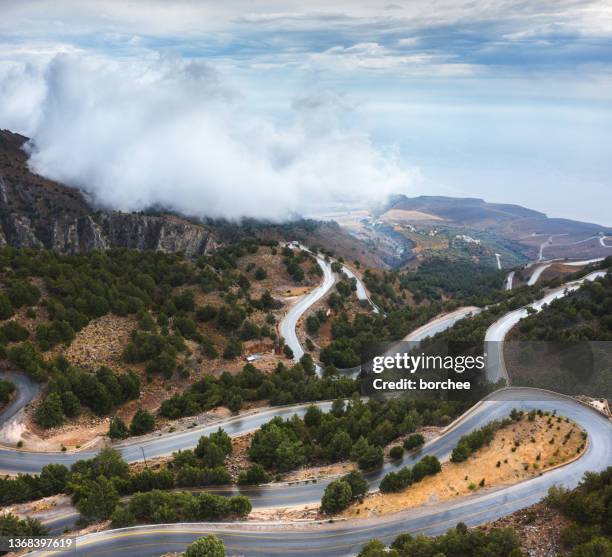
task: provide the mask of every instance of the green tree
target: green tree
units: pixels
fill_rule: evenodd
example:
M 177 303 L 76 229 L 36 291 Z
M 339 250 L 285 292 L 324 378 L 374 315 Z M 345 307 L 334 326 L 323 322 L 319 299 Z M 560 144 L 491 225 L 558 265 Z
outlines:
M 81 411 L 81 406 L 78 397 L 70 390 L 62 392 L 61 397 L 62 407 L 64 412 L 66 416 L 71 417 L 75 417 L 79 415 Z
M 357 470 L 353 470 L 348 474 L 342 477 L 342 480 L 347 482 L 350 485 L 353 498 L 357 498 L 362 497 L 367 493 L 368 489 L 368 484 L 361 471 Z
M 155 424 L 155 420 L 152 414 L 145 409 L 139 408 L 136 412 L 130 424 L 130 435 L 141 435 L 153 431 Z
M 129 433 L 128 429 L 124 421 L 119 417 L 112 418 L 109 426 L 108 435 L 111 439 L 123 439 L 128 437 Z
M 64 417 L 62 403 L 60 395 L 54 392 L 47 395 L 40 404 L 35 413 L 35 419 L 38 424 L 45 428 L 55 427 L 60 425 L 63 423 Z
M 321 502 L 321 511 L 327 514 L 334 514 L 340 512 L 348 507 L 352 499 L 352 493 L 350 484 L 343 480 L 335 480 L 326 487 Z
M 424 444 L 425 440 L 422 434 L 415 433 L 410 435 L 409 437 L 405 439 L 404 444 L 404 448 L 407 450 L 412 450 L 416 448 L 420 447 Z
M 358 465 L 360 469 L 365 470 L 370 470 L 382 466 L 384 460 L 384 456 L 382 448 L 378 446 L 374 446 L 370 445 L 365 451 L 358 459 Z
M 97 479 L 93 480 L 88 479 L 78 484 L 73 484 L 74 490 L 72 500 L 83 519 L 87 522 L 93 522 L 110 518 L 119 500 L 119 496 L 112 482 L 107 478 L 100 475 Z
M 223 359 L 233 359 L 239 357 L 242 353 L 242 344 L 238 338 L 233 337 L 229 339 L 229 340 L 223 353 Z
M 185 557 L 225 557 L 226 553 L 224 543 L 214 535 L 207 535 L 207 536 L 200 538 L 188 546 L 185 553 Z
M 255 463 L 250 466 L 248 470 L 241 472 L 238 479 L 238 483 L 242 485 L 257 485 L 267 483 L 270 481 L 270 476 L 266 472 L 264 468 L 259 463 Z

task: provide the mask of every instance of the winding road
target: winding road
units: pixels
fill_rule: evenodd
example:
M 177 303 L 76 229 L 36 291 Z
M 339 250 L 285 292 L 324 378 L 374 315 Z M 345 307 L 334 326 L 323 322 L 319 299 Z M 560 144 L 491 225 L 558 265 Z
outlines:
M 13 383 L 16 388 L 16 394 L 9 403 L 0 413 L 0 440 L 10 440 L 13 436 L 12 430 L 19 428 L 19 421 L 24 408 L 37 397 L 41 390 L 40 385 L 23 373 L 8 371 L 0 371 L 0 379 L 4 379 Z
M 229 554 L 253 557 L 286 556 L 341 557 L 353 555 L 371 538 L 376 537 L 388 543 L 401 532 L 440 534 L 461 520 L 470 526 L 485 523 L 541 500 L 552 485 L 575 486 L 586 471 L 600 471 L 612 463 L 612 423 L 593 409 L 562 395 L 534 389 L 508 388 L 496 392 L 471 410 L 442 436 L 426 445 L 418 454 L 407 457 L 399 464 L 387 465 L 385 472 L 392 466 L 408 465 L 427 454 L 433 454 L 442 459 L 447 458 L 461 435 L 495 419 L 506 417 L 512 408 L 552 410 L 577 422 L 589 433 L 589 443 L 582 457 L 567 465 L 530 480 L 513 485 L 436 505 L 428 505 L 379 518 L 330 523 L 313 522 L 299 523 L 193 523 L 149 525 L 90 534 L 78 538 L 76 550 L 70 555 L 89 556 L 155 557 L 169 551 L 180 551 L 190 542 L 212 531 L 224 540 Z M 273 488 L 278 491 L 307 490 L 320 496 L 326 484 L 322 483 Z M 370 478 L 373 488 L 377 485 L 378 478 Z M 304 504 L 311 499 L 305 496 Z
M 586 281 L 592 281 L 605 275 L 607 271 L 595 271 L 580 279 L 567 283 L 560 287 L 551 291 L 541 299 L 527 306 L 508 313 L 491 325 L 487 330 L 485 336 L 485 351 L 487 359 L 487 376 L 488 380 L 495 383 L 503 379 L 509 385 L 509 378 L 504 361 L 503 350 L 503 341 L 506 335 L 520 320 L 528 315 L 528 307 L 538 311 L 554 300 L 562 297 L 578 288 Z
M 300 318 L 307 310 L 311 306 L 327 294 L 335 282 L 335 276 L 331 268 L 330 263 L 320 256 L 316 255 L 316 259 L 323 272 L 323 279 L 320 285 L 298 300 L 294 303 L 279 324 L 279 331 L 281 336 L 285 339 L 285 343 L 290 347 L 293 352 L 295 361 L 297 361 L 303 356 L 304 351 L 297 337 L 297 324 Z
M 512 408 L 553 410 L 575 421 L 589 433 L 589 443 L 582 457 L 567 465 L 528 481 L 436 505 L 428 505 L 400 513 L 376 518 L 332 523 L 311 522 L 293 523 L 210 523 L 151 525 L 89 534 L 78 538 L 76 551 L 71 551 L 71 555 L 94 556 L 151 557 L 172 551 L 181 551 L 189 542 L 212 531 L 223 539 L 230 554 L 258 557 L 277 555 L 310 555 L 314 557 L 337 557 L 353 555 L 373 536 L 387 542 L 403 531 L 439 534 L 461 521 L 469 525 L 485 523 L 539 501 L 552 485 L 575 486 L 586 471 L 599 471 L 612 464 L 612 422 L 591 408 L 563 395 L 535 389 L 505 388 L 486 398 L 449 426 L 443 435 L 427 444 L 418 453 L 409 454 L 401 461 L 388 463 L 380 470 L 368 475 L 371 489 L 376 489 L 384 475 L 393 469 L 412 464 L 426 455 L 435 455 L 441 460 L 447 459 L 461 436 L 495 419 L 505 417 Z M 183 448 L 193 447 L 200 436 L 222 427 L 233 436 L 252 431 L 275 416 L 303 415 L 308 404 L 255 412 L 186 431 L 142 440 L 132 440 L 116 446 L 128 462 L 141 461 L 143 453 L 149 458 L 166 455 Z M 242 493 L 250 497 L 255 508 L 295 506 L 318 502 L 330 479 L 315 482 L 305 482 L 289 485 L 271 485 L 245 488 L 231 487 L 210 489 L 218 493 L 229 495 Z M 79 459 L 91 457 L 95 453 L 40 453 L 3 449 L 0 453 L 0 470 L 8 472 L 36 472 L 49 462 L 69 464 Z M 522 308 L 504 316 L 490 327 L 486 334 L 487 350 L 487 375 L 490 380 L 507 379 L 500 346 L 506 334 L 528 311 Z M 293 323 L 293 339 L 286 327 L 284 337 L 295 342 L 296 354 L 302 349 L 295 335 L 295 324 L 304 311 L 324 295 L 334 283 L 333 273 L 324 260 L 317 258 L 324 271 L 323 283 L 289 309 L 293 316 L 287 323 Z M 475 308 L 461 308 L 455 312 L 440 317 L 410 334 L 415 342 L 444 329 L 473 312 Z M 553 291 L 532 305 L 537 311 L 553 300 L 577 288 L 586 280 L 593 280 L 606 272 L 598 271 Z M 328 410 L 331 403 L 325 402 L 317 405 Z

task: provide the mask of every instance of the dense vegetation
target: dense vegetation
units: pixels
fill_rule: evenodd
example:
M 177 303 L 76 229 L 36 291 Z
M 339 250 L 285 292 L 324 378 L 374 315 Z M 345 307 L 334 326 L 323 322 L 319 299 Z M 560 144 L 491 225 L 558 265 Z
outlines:
M 518 339 L 523 340 L 531 340 L 561 342 L 590 341 L 607 341 L 612 340 L 612 275 L 608 274 L 597 280 L 583 284 L 579 289 L 563 297 L 553 301 L 542 311 L 531 315 L 521 320 L 518 326 Z
M 391 309 L 385 314 L 357 314 L 351 320 L 345 312 L 340 312 L 331 322 L 332 342 L 321 350 L 320 361 L 327 365 L 332 365 L 338 368 L 348 368 L 360 365 L 365 347 L 376 343 L 394 341 L 400 339 L 412 330 L 422 325 L 439 313 L 443 309 L 440 304 L 435 303 L 429 305 L 419 306 L 412 308 L 404 307 Z M 307 327 L 313 326 L 307 323 Z
M 29 517 L 22 519 L 11 513 L 2 513 L 0 516 L 0 536 L 17 537 L 33 537 L 46 535 L 49 531 L 37 520 Z M 6 552 L 0 550 L 0 554 L 4 555 Z
M 59 426 L 67 418 L 76 417 L 84 407 L 98 415 L 106 415 L 123 403 L 139 396 L 140 384 L 135 373 L 120 374 L 103 367 L 93 373 L 73 366 L 61 358 L 47 362 L 41 353 L 60 343 L 68 344 L 90 320 L 111 312 L 121 316 L 135 314 L 138 326 L 123 353 L 126 364 L 144 363 L 148 380 L 155 374 L 168 378 L 177 373 L 184 377 L 190 373 L 180 363 L 190 354 L 185 339 L 198 343 L 201 358 L 217 358 L 219 354 L 214 342 L 204 331 L 215 329 L 228 341 L 222 353 L 227 360 L 242 355 L 242 342 L 267 336 L 282 344 L 273 327 L 275 317 L 271 312 L 282 305 L 267 291 L 255 299 L 250 294 L 250 280 L 263 280 L 266 270 L 248 265 L 245 273 L 239 270 L 238 262 L 242 256 L 256 253 L 264 245 L 275 251 L 276 242 L 244 239 L 194 262 L 175 254 L 120 249 L 69 256 L 46 251 L 6 248 L 0 249 L 0 263 L 3 269 L 2 281 L 7 290 L 0 297 L 0 318 L 10 318 L 19 307 L 28 307 L 26 318 L 39 318 L 35 336 L 14 320 L 0 325 L 0 357 L 7 357 L 13 365 L 39 381 L 49 383 L 35 419 L 44 427 Z M 166 417 L 188 416 L 222 404 L 237 412 L 245 401 L 267 399 L 274 405 L 349 395 L 357 390 L 357 383 L 339 379 L 318 379 L 310 376 L 312 359 L 289 370 L 281 367 L 270 377 L 248 367 L 238 378 L 225 373 L 221 379 L 205 378 L 189 391 L 166 402 L 160 413 Z M 322 271 L 310 253 L 286 248 L 283 252 L 289 275 L 301 281 L 296 268 L 318 276 Z M 115 439 L 149 431 L 144 415 L 139 417 L 142 426 L 128 427 L 115 420 L 110 432 Z M 222 303 L 196 305 L 197 291 L 218 293 Z M 256 324 L 252 316 L 257 312 L 265 313 L 264 325 Z M 36 284 L 44 285 L 44 297 Z
M 346 404 L 341 400 L 336 400 L 328 414 L 313 406 L 308 409 L 303 419 L 296 415 L 285 421 L 278 417 L 263 425 L 254 435 L 249 452 L 251 459 L 266 468 L 281 471 L 288 471 L 307 463 L 322 462 L 333 462 L 349 459 L 356 461 L 361 469 L 367 470 L 381 466 L 383 462 L 383 447 L 400 435 L 412 432 L 423 425 L 446 425 L 462 408 L 459 404 L 442 401 L 426 400 L 371 400 L 366 401 L 352 400 Z
M 138 316 L 140 330 L 136 332 L 124 356 L 127 362 L 147 362 L 147 372 L 170 375 L 174 372 L 176 355 L 185 350 L 183 339 L 192 339 L 199 343 L 204 356 L 217 357 L 210 339 L 198 331 L 198 322 L 211 322 L 234 343 L 259 336 L 276 336 L 269 326 L 258 327 L 247 318 L 255 311 L 269 312 L 280 304 L 267 292 L 259 298 L 250 298 L 250 278 L 238 269 L 238 261 L 243 255 L 256 253 L 262 245 L 270 246 L 277 242 L 243 240 L 192 262 L 179 254 L 121 249 L 72 255 L 62 255 L 52 251 L 6 248 L 0 249 L 0 266 L 3 270 L 2 282 L 6 285 L 6 292 L 0 295 L 0 319 L 9 319 L 19 307 L 28 307 L 27 317 L 35 318 L 42 308 L 48 319 L 38 324 L 34 339 L 28 331 L 13 323 L 4 324 L 0 330 L 0 351 L 4 352 L 8 343 L 30 341 L 25 354 L 21 354 L 20 367 L 41 382 L 47 378 L 39 353 L 61 343 L 69 344 L 77 333 L 91 320 L 111 312 L 121 316 L 133 314 Z M 194 300 L 197 289 L 205 293 L 219 292 L 223 300 L 222 306 L 216 307 L 207 304 L 197 308 Z M 47 294 L 43 299 L 34 281 L 41 281 Z
M 380 486 L 380 491 L 384 493 L 391 492 L 398 492 L 428 476 L 435 475 L 441 471 L 441 464 L 435 456 L 426 456 L 418 462 L 412 467 L 405 467 L 396 472 L 391 472 L 382 479 Z
M 608 275 L 591 282 L 586 282 L 578 289 L 562 298 L 553 301 L 537 313 L 533 312 L 525 318 L 512 330 L 505 348 L 507 366 L 514 384 L 545 388 L 572 395 L 584 394 L 589 396 L 607 398 L 612 397 L 612 352 L 607 341 L 612 340 L 612 275 Z
M 307 374 L 302 364 L 297 364 L 289 368 L 280 363 L 273 374 L 265 374 L 251 364 L 246 364 L 241 372 L 234 375 L 225 372 L 218 378 L 207 376 L 193 385 L 188 391 L 178 394 L 163 402 L 160 411 L 161 416 L 172 418 L 193 415 L 223 405 L 236 413 L 245 401 L 268 400 L 271 405 L 281 405 L 351 396 L 359 390 L 359 382 L 344 378 L 336 377 L 320 378 L 313 374 L 314 368 Z
M 248 498 L 243 496 L 226 497 L 206 492 L 195 494 L 186 491 L 172 492 L 155 490 L 145 493 L 137 493 L 125 504 L 117 506 L 112 514 L 112 527 L 117 528 L 129 526 L 139 523 L 149 524 L 156 523 L 190 522 L 213 521 L 225 519 L 229 517 L 244 518 L 251 512 L 251 504 Z
M 35 413 L 35 419 L 40 426 L 51 427 L 61 425 L 66 417 L 72 418 L 78 416 L 83 405 L 98 415 L 107 415 L 116 407 L 130 400 L 138 399 L 140 392 L 140 379 L 135 373 L 131 372 L 119 374 L 106 367 L 99 368 L 94 374 L 69 364 L 65 359 L 60 357 L 49 363 L 44 364 L 47 374 L 50 378 L 45 392 L 45 396 Z M 11 350 L 23 349 L 22 345 Z
M 231 439 L 222 429 L 210 435 L 201 437 L 194 450 L 186 450 L 175 453 L 165 469 L 156 472 L 147 468 L 138 472 L 132 472 L 117 451 L 106 447 L 93 459 L 78 461 L 69 468 L 58 464 L 45 465 L 39 475 L 21 474 L 13 478 L 0 478 L 0 504 L 7 505 L 33 500 L 60 493 L 70 493 L 74 503 L 84 519 L 89 521 L 107 518 L 113 511 L 120 495 L 179 487 L 199 487 L 232 483 L 232 479 L 225 467 L 225 460 L 232 450 Z
M 444 535 L 433 537 L 427 537 L 423 535 L 413 536 L 409 534 L 400 534 L 387 550 L 380 540 L 373 540 L 366 544 L 357 557 L 489 557 L 524 557 L 517 537 L 511 528 L 495 529 L 486 532 L 479 530 L 468 530 L 464 523 L 459 523 L 456 528 L 450 530 Z
M 561 541 L 569 552 L 569 557 L 602 557 L 612 555 L 612 467 L 608 467 L 605 471 L 599 473 L 587 472 L 578 487 L 572 491 L 562 488 L 552 487 L 546 500 L 549 505 L 559 510 L 571 521 L 570 525 L 565 527 L 561 533 Z
M 473 262 L 469 260 L 452 260 L 441 257 L 436 257 L 424 261 L 416 271 L 400 274 L 400 288 L 411 290 L 417 303 L 423 300 L 438 300 L 445 296 L 468 304 L 485 305 L 496 300 L 504 285 L 505 273 L 494 268 Z

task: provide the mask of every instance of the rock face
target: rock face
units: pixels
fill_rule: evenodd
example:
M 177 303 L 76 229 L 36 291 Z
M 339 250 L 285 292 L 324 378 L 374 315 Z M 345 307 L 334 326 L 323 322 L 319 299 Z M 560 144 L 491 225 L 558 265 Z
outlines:
M 92 250 L 101 250 L 117 247 L 158 250 L 169 252 L 183 252 L 190 257 L 208 253 L 218 245 L 208 227 L 170 215 L 149 215 L 138 213 L 107 212 L 94 210 L 79 191 L 34 174 L 27 168 L 27 155 L 21 148 L 28 138 L 0 129 L 0 246 L 9 245 L 16 247 L 45 248 L 69 254 Z

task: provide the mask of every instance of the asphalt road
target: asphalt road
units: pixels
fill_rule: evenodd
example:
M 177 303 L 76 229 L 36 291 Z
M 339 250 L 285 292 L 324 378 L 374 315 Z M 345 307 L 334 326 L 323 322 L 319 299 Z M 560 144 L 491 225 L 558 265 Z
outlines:
M 342 272 L 350 279 L 355 279 L 356 283 L 356 292 L 357 298 L 361 301 L 367 301 L 371 305 L 373 313 L 378 314 L 380 311 L 378 307 L 373 303 L 368 294 L 364 284 L 358 276 L 349 268 L 345 264 L 342 267 Z
M 439 315 L 424 325 L 411 332 L 402 339 L 405 342 L 412 342 L 417 343 L 423 340 L 441 332 L 451 327 L 456 323 L 466 317 L 473 316 L 480 313 L 481 309 L 475 306 L 466 306 L 449 313 Z
M 328 292 L 335 282 L 335 276 L 331 269 L 331 265 L 321 257 L 316 256 L 317 262 L 323 271 L 323 279 L 320 285 L 304 296 L 299 299 L 289 310 L 279 324 L 280 335 L 284 338 L 287 345 L 292 349 L 294 356 L 294 360 L 298 361 L 304 353 L 304 351 L 297 337 L 296 330 L 297 323 L 301 316 L 305 313 L 308 308 L 322 298 Z
M 236 436 L 253 431 L 277 416 L 288 418 L 294 414 L 303 415 L 310 404 L 305 404 L 288 407 L 277 407 L 241 415 L 209 425 L 204 425 L 192 428 L 185 431 L 141 438 L 135 438 L 113 445 L 129 463 L 143 460 L 143 455 L 149 459 L 169 455 L 178 450 L 195 447 L 200 437 L 211 433 L 222 427 L 230 436 Z M 52 463 L 63 464 L 68 466 L 79 460 L 94 457 L 98 451 L 61 452 L 35 452 L 3 448 L 0 452 L 0 473 L 10 474 L 23 473 L 37 473 L 47 464 Z M 326 411 L 331 407 L 331 402 L 322 402 L 315 404 Z
M 511 290 L 512 288 L 515 272 L 516 271 L 511 271 L 507 276 L 506 280 L 506 284 L 505 289 L 507 290 Z
M 523 307 L 505 315 L 489 327 L 485 335 L 485 347 L 487 359 L 487 379 L 493 383 L 503 380 L 509 383 L 509 380 L 505 366 L 503 356 L 503 340 L 505 336 L 520 320 L 528 315 L 527 307 Z M 541 299 L 533 303 L 529 306 L 538 311 L 554 300 L 563 297 L 568 293 L 577 289 L 586 281 L 591 281 L 606 274 L 606 271 L 595 271 L 578 280 L 567 283 L 551 292 Z
M 20 411 L 23 408 L 39 395 L 41 389 L 40 385 L 31 379 L 26 375 L 22 373 L 9 371 L 0 371 L 0 379 L 4 379 L 13 383 L 16 388 L 16 394 L 6 407 L 0 413 L 0 429 L 4 429 Z
M 440 437 L 427 444 L 415 454 L 408 454 L 399 462 L 387 463 L 383 469 L 368 475 L 371 489 L 376 489 L 384 475 L 393 469 L 412 464 L 429 453 L 446 460 L 462 435 L 508 414 L 512 408 L 554 410 L 580 424 L 589 433 L 589 443 L 583 456 L 575 462 L 531 480 L 512 486 L 431 507 L 425 507 L 385 517 L 341 523 L 263 524 L 247 523 L 224 524 L 214 523 L 156 525 L 101 532 L 79 538 L 77 549 L 71 555 L 121 555 L 125 557 L 156 556 L 171 551 L 180 551 L 190 542 L 207 533 L 214 532 L 224 540 L 230 554 L 257 557 L 275 555 L 306 555 L 331 557 L 354 555 L 366 541 L 376 536 L 387 542 L 403 531 L 433 534 L 444 532 L 459 521 L 474 525 L 490 521 L 541 500 L 551 485 L 575 486 L 585 472 L 601 470 L 612 464 L 612 423 L 592 409 L 562 395 L 532 389 L 508 388 L 499 391 L 475 407 L 455 423 Z M 231 435 L 238 435 L 255 429 L 275 415 L 303 414 L 306 406 L 275 409 L 180 433 L 136 443 L 132 442 L 120 448 L 127 461 L 141 460 L 142 450 L 150 457 L 168 454 L 179 449 L 194 446 L 200 436 L 222 427 Z M 303 505 L 319 501 L 328 480 L 313 483 L 237 488 L 216 488 L 211 491 L 228 495 L 242 493 L 250 497 L 255 508 Z M 23 451 L 0 451 L 0 467 L 32 465 L 32 457 L 42 456 L 42 464 L 70 459 L 88 458 L 87 453 L 27 453 Z M 489 328 L 486 340 L 499 347 L 506 333 L 528 312 L 522 308 L 505 316 Z M 536 310 L 553 300 L 578 287 L 586 280 L 592 280 L 606 273 L 598 271 L 553 292 L 532 305 Z M 502 351 L 492 354 L 487 347 L 489 355 L 487 371 L 490 379 L 505 376 Z M 312 302 L 305 305 L 294 321 L 293 332 L 298 318 Z M 430 327 L 439 327 L 444 318 Z
M 460 521 L 470 525 L 485 523 L 539 501 L 552 485 L 575 486 L 586 471 L 599 471 L 612 464 L 612 423 L 594 410 L 562 395 L 533 389 L 508 388 L 500 391 L 478 405 L 444 435 L 425 446 L 419 454 L 406 457 L 401 465 L 407 465 L 427 454 L 434 454 L 441 458 L 447 457 L 461 435 L 494 419 L 505 417 L 512 408 L 554 410 L 580 424 L 589 433 L 589 442 L 583 456 L 572 463 L 533 479 L 514 485 L 437 505 L 425 506 L 397 514 L 370 519 L 331 523 L 272 524 L 242 523 L 225 524 L 213 523 L 154 525 L 102 532 L 81 537 L 77 541 L 77 549 L 69 555 L 88 556 L 154 557 L 170 551 L 181 551 L 190 542 L 207 533 L 214 532 L 225 541 L 229 554 L 250 557 L 268 557 L 274 555 L 309 555 L 315 557 L 336 557 L 354 555 L 365 542 L 375 536 L 389 543 L 398 533 L 406 531 L 433 534 L 442 533 Z M 322 493 L 325 483 L 273 488 L 279 492 L 296 490 L 304 495 L 303 502 L 307 502 L 315 492 Z M 371 478 L 373 488 L 378 478 Z

